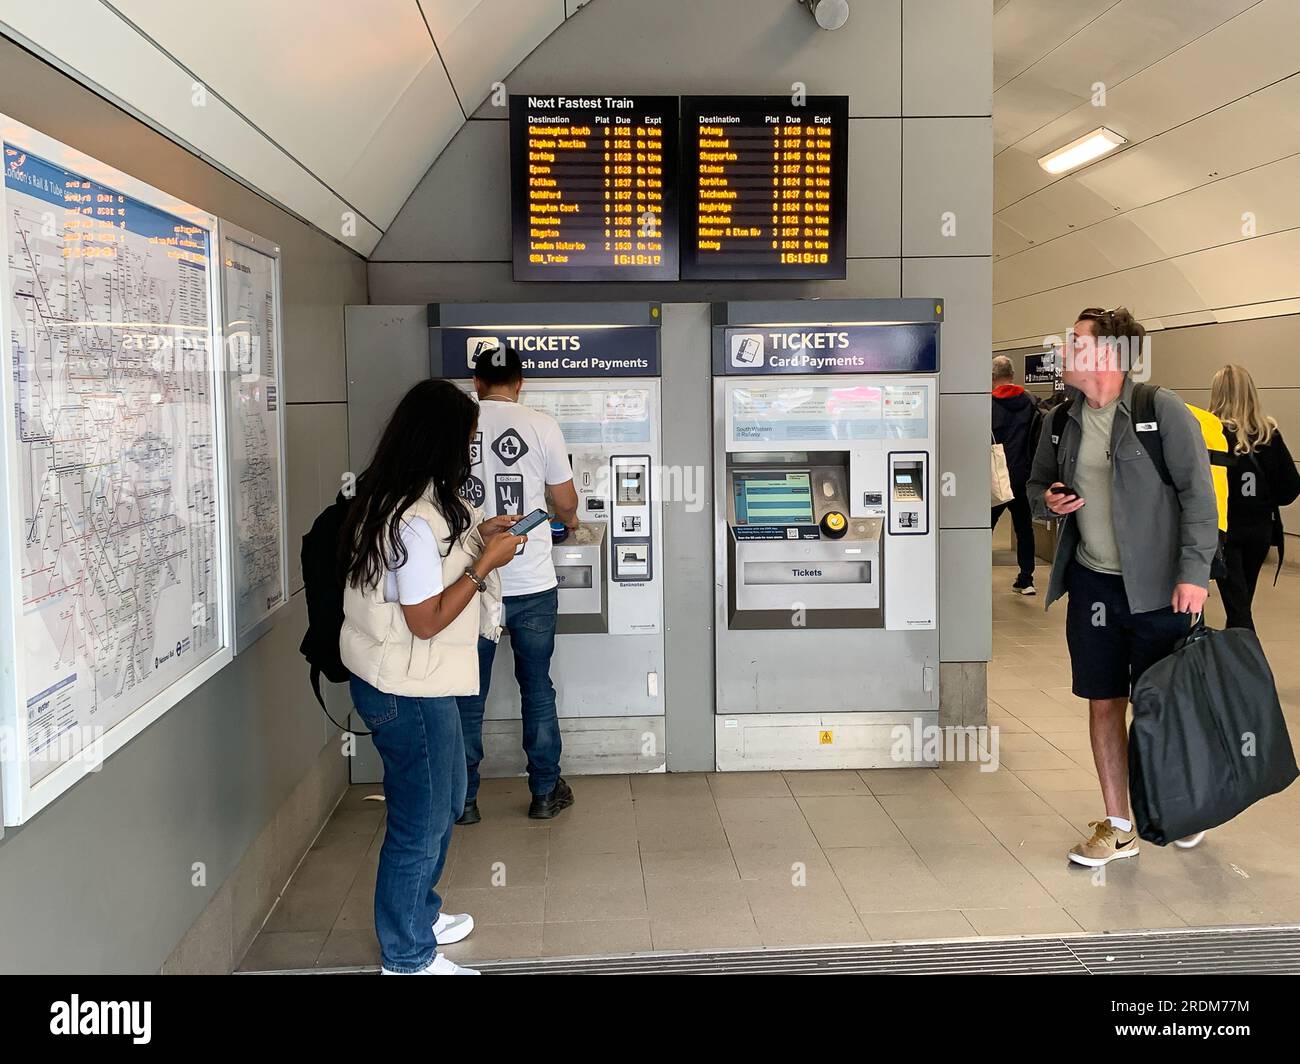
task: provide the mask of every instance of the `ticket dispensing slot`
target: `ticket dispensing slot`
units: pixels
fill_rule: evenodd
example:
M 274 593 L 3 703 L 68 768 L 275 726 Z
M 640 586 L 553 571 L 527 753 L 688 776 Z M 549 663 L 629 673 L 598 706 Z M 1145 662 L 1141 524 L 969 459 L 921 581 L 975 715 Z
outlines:
M 848 452 L 745 453 L 728 454 L 728 553 L 731 627 L 736 628 L 788 628 L 797 609 L 803 627 L 878 627 L 882 625 L 881 518 L 852 516 L 848 502 Z
M 553 545 L 552 554 L 558 585 L 557 632 L 608 632 L 608 617 L 605 590 L 606 542 L 604 525 L 583 523 L 561 543 Z
M 613 579 L 617 581 L 643 581 L 651 578 L 651 461 L 649 455 L 616 455 L 611 458 L 610 526 Z
M 929 530 L 929 505 L 927 494 L 928 455 L 923 452 L 891 452 L 888 457 L 889 487 L 889 534 L 894 535 L 926 535 Z
M 562 542 L 552 544 L 552 558 L 558 585 L 558 608 L 557 633 L 577 632 L 603 633 L 608 631 L 608 614 L 606 598 L 606 529 L 603 523 L 588 523 L 580 512 L 580 527 L 568 532 Z M 590 475 L 587 471 L 575 468 L 575 481 L 583 474 Z M 555 508 L 548 491 L 546 502 L 553 513 Z

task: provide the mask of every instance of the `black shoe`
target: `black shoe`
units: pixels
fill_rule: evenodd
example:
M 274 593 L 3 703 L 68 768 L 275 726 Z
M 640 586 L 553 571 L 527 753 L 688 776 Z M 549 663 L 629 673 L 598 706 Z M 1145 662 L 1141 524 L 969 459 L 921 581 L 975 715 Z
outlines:
M 458 826 L 464 826 L 476 824 L 481 821 L 481 817 L 476 800 L 470 800 L 465 805 L 462 814 L 454 823 Z
M 551 819 L 560 812 L 574 803 L 574 795 L 568 784 L 560 777 L 551 792 L 545 795 L 536 795 L 532 798 L 529 809 L 528 816 L 534 819 Z
M 1012 590 L 1022 595 L 1031 596 L 1036 594 L 1032 577 L 1027 579 L 1023 577 L 1019 577 L 1012 586 Z

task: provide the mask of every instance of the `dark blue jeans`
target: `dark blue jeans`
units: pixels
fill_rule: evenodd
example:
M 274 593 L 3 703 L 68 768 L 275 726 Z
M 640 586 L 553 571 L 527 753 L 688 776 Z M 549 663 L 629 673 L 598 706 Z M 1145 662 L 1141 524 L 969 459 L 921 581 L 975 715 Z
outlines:
M 558 607 L 558 589 L 538 593 L 504 598 L 504 625 L 509 634 L 514 658 L 514 670 L 520 691 L 524 749 L 526 753 L 530 792 L 534 795 L 549 794 L 559 778 L 562 746 L 557 714 L 555 692 L 549 672 L 554 645 Z M 480 674 L 479 695 L 457 697 L 463 733 L 467 770 L 466 801 L 475 800 L 479 786 L 479 765 L 483 756 L 482 727 L 496 648 L 492 641 L 480 637 L 478 645 Z
M 465 805 L 465 751 L 454 697 L 416 698 L 387 694 L 354 677 L 349 683 L 354 707 L 372 736 L 383 763 L 387 818 L 375 894 L 375 926 L 384 968 L 394 972 L 416 972 L 430 964 L 438 949 L 432 926 L 440 914 L 442 900 L 434 888 L 442 872 L 456 819 Z

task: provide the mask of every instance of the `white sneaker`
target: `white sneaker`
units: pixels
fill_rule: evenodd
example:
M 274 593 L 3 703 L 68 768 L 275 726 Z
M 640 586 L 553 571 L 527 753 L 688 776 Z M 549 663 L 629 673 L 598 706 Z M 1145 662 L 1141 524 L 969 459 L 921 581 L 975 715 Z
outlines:
M 466 967 L 458 965 L 439 953 L 430 964 L 419 971 L 408 973 L 393 972 L 385 968 L 380 970 L 382 975 L 481 975 L 479 971 Z
M 1193 835 L 1173 841 L 1175 846 L 1184 849 L 1190 849 L 1196 847 L 1204 839 L 1206 832 L 1202 831 Z
M 433 931 L 439 945 L 449 945 L 465 939 L 473 930 L 475 925 L 473 918 L 470 914 L 455 914 L 441 913 L 437 920 L 433 925 Z

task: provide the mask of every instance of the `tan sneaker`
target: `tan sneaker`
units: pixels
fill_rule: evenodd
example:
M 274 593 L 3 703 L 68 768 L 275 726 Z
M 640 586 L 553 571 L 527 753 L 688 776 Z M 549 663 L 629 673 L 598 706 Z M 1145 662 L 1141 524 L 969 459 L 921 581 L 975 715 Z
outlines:
M 1139 849 L 1139 842 L 1136 830 L 1121 832 L 1106 819 L 1088 824 L 1095 830 L 1089 839 L 1072 847 L 1067 856 L 1071 862 L 1091 867 L 1106 865 L 1112 860 L 1136 856 Z

